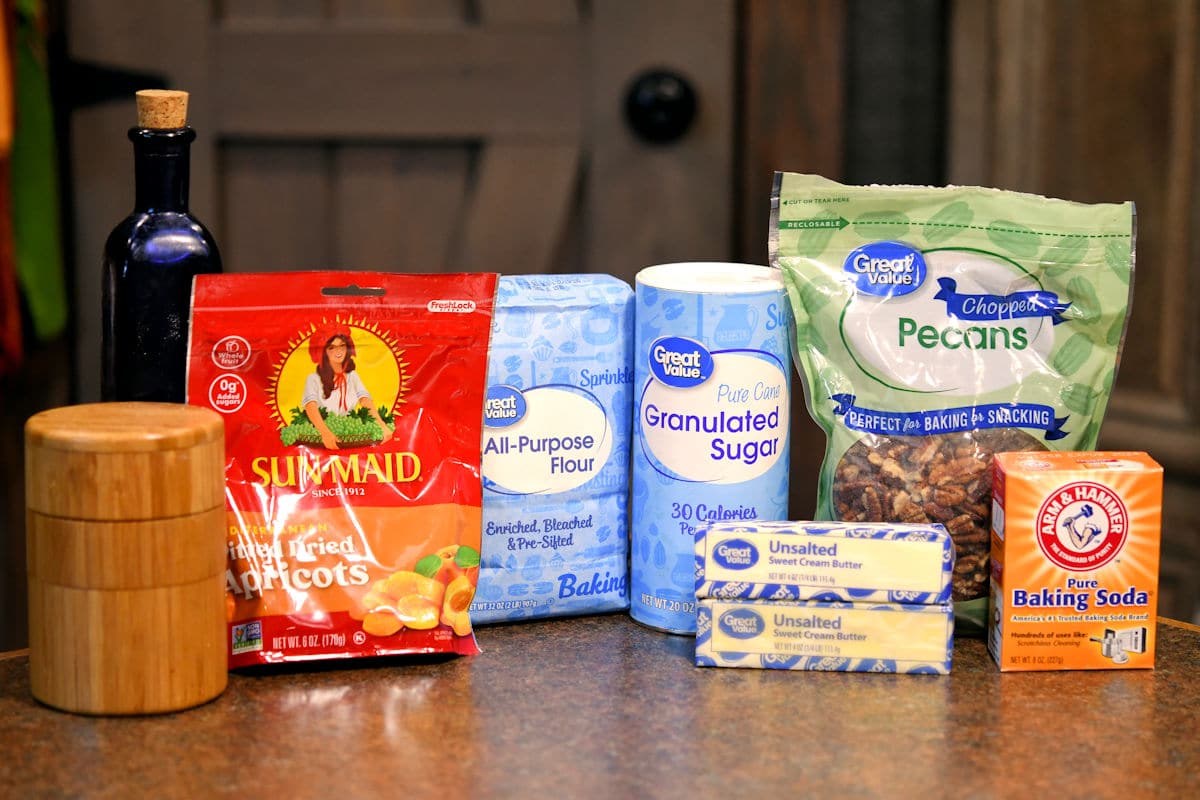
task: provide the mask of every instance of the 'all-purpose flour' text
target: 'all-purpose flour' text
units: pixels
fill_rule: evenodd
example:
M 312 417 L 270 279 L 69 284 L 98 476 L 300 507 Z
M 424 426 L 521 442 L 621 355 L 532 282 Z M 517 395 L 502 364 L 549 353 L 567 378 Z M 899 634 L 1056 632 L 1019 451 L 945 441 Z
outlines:
M 585 472 L 594 471 L 596 458 L 591 454 L 597 444 L 593 435 L 579 435 L 532 437 L 525 435 L 518 436 L 494 436 L 488 439 L 483 451 L 484 455 L 501 455 L 535 453 L 545 454 L 548 458 L 548 469 L 551 474 Z M 585 457 L 574 457 L 562 454 L 571 452 L 590 454 Z

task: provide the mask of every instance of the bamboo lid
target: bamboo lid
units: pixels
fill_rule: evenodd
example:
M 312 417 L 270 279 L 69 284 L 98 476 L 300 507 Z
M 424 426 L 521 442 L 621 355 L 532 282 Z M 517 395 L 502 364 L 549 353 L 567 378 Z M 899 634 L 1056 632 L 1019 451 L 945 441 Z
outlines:
M 56 408 L 36 414 L 25 423 L 26 509 L 51 516 L 95 520 L 142 520 L 181 516 L 210 510 L 224 505 L 224 422 L 213 410 L 181 404 L 131 402 L 88 404 Z
M 188 92 L 173 90 L 140 90 L 135 94 L 138 117 L 138 127 L 159 130 L 167 130 L 183 128 L 187 122 L 187 114 Z
M 213 411 L 196 406 L 170 403 L 122 402 L 83 404 L 46 410 L 31 417 L 26 424 L 27 443 L 50 449 L 95 452 L 157 451 L 190 447 L 196 444 L 221 438 L 224 432 L 222 418 Z

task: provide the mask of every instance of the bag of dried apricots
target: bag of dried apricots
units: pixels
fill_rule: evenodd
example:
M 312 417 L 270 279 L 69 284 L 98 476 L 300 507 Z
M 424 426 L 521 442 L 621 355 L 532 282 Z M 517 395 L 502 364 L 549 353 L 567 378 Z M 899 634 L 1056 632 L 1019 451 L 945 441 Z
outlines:
M 188 402 L 218 410 L 226 419 L 227 586 L 230 666 L 409 653 L 478 653 L 467 610 L 474 594 L 479 566 L 481 504 L 480 451 L 487 350 L 497 276 L 489 274 L 415 275 L 352 272 L 204 275 L 193 287 L 188 372 Z
M 1094 449 L 1115 377 L 1127 323 L 1134 264 L 1135 215 L 1133 203 L 1085 204 L 981 187 L 847 186 L 816 176 L 780 173 L 774 178 L 769 245 L 772 264 L 783 271 L 796 324 L 795 355 L 811 416 L 827 434 L 827 444 L 818 487 L 816 518 L 869 522 L 943 523 L 952 536 L 957 554 L 952 583 L 958 633 L 984 634 L 989 597 L 992 458 L 997 451 Z

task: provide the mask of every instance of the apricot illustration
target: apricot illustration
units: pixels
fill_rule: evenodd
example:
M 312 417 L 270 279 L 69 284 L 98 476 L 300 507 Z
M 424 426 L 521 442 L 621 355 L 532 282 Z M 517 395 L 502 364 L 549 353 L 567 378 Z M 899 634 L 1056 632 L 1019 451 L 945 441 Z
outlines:
M 459 636 L 465 636 L 470 634 L 472 629 L 469 614 L 466 610 L 456 611 L 444 610 L 441 616 L 441 622 L 446 625 L 452 628 L 455 634 Z
M 455 613 L 467 610 L 475 593 L 475 587 L 466 575 L 459 575 L 450 581 L 445 591 L 444 604 L 444 610 Z
M 395 601 L 395 613 L 406 627 L 418 630 L 427 630 L 437 627 L 439 618 L 439 607 L 426 598 L 416 594 L 412 594 Z
M 404 625 L 397 613 L 389 608 L 381 608 L 366 614 L 363 620 L 363 631 L 374 636 L 390 636 L 400 631 Z
M 435 606 L 441 606 L 445 590 L 445 585 L 435 579 L 426 577 L 415 572 L 401 570 L 392 574 L 386 581 L 386 592 L 392 599 L 399 600 L 410 595 L 419 595 L 428 599 Z

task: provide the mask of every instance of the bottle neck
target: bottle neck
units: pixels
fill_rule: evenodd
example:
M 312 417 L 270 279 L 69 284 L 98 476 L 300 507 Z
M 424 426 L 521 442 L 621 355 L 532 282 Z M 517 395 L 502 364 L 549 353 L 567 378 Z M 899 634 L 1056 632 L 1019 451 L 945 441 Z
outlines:
M 135 188 L 135 212 L 162 211 L 186 212 L 188 204 L 189 168 L 190 143 L 197 137 L 193 129 L 185 128 L 170 130 L 157 130 L 141 128 L 134 128 L 129 131 L 129 137 L 134 144 Z

